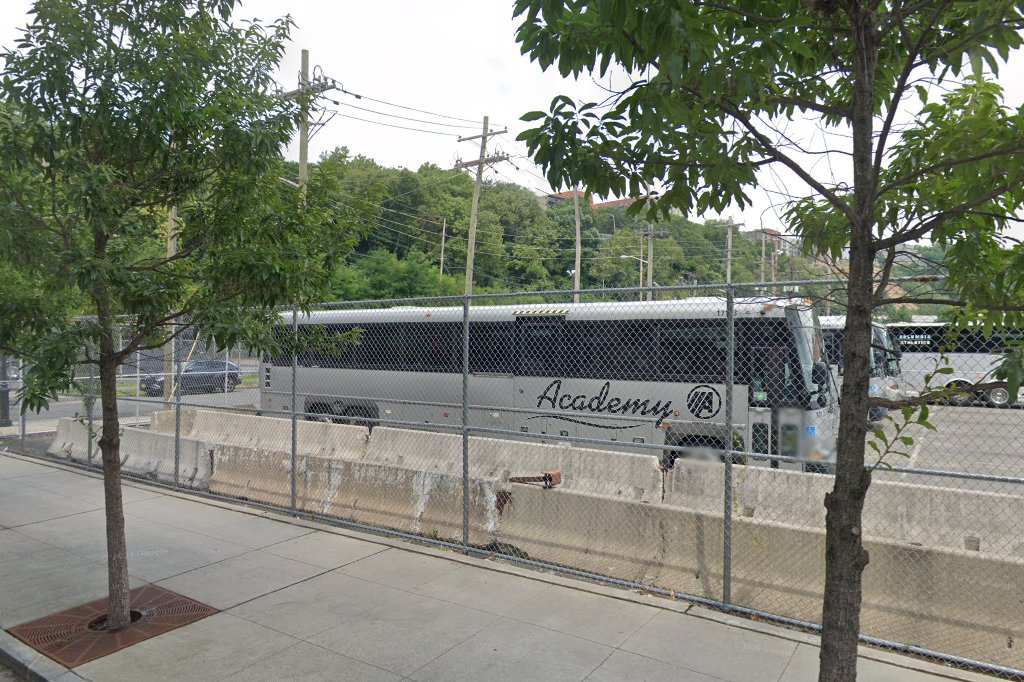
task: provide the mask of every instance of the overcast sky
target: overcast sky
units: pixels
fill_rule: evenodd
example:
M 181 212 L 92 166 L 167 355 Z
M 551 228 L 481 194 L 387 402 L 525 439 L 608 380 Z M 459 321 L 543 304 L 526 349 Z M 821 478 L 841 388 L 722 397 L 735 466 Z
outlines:
M 377 0 L 368 3 L 349 0 L 246 0 L 238 15 L 269 21 L 289 11 L 297 25 L 278 78 L 285 90 L 296 87 L 301 49 L 309 49 L 312 63 L 349 91 L 380 100 L 475 121 L 489 114 L 493 123 L 508 126 L 509 133 L 493 139 L 497 149 L 519 158 L 527 151 L 514 138 L 524 127 L 518 118 L 529 110 L 544 109 L 557 93 L 580 98 L 603 99 L 604 90 L 588 77 L 566 82 L 555 71 L 544 72 L 520 53 L 514 35 L 511 0 Z M 408 117 L 433 120 L 467 128 L 428 125 L 324 102 L 341 113 L 316 132 L 311 142 L 311 159 L 340 145 L 373 158 L 383 165 L 415 168 L 427 161 L 449 168 L 458 158 L 475 158 L 479 150 L 472 142 L 457 142 L 457 136 L 479 134 L 479 123 L 435 118 L 334 92 L 325 95 L 341 103 Z M 745 229 L 764 227 L 782 229 L 777 208 L 781 192 L 802 195 L 809 193 L 803 183 L 782 173 L 762 173 L 762 188 L 753 191 L 753 206 L 725 214 L 745 224 Z M 490 170 L 489 177 L 513 181 L 539 192 L 550 190 L 536 168 L 522 157 Z M 0 5 L 0 42 L 9 47 L 25 25 L 31 0 L 1 0 Z M 1016 54 L 1000 79 L 1007 91 L 1007 103 L 1019 107 L 1024 100 L 1024 58 Z M 804 140 L 823 139 L 813 126 L 794 122 L 789 133 Z M 381 126 L 350 117 L 364 118 L 444 133 L 434 134 Z M 830 178 L 832 170 L 821 160 L 814 171 Z M 625 85 L 624 77 L 611 86 Z M 689 217 L 702 220 L 714 215 Z

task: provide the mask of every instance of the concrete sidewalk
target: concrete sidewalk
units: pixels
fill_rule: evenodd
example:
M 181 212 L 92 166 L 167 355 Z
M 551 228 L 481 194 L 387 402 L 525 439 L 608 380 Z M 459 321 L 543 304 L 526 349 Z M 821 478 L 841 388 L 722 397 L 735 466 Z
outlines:
M 349 531 L 238 506 L 211 502 L 132 483 L 125 486 L 125 509 L 133 587 L 151 582 L 211 605 L 222 612 L 74 669 L 75 674 L 89 680 L 532 680 L 815 681 L 818 653 L 815 637 L 663 599 L 657 599 Z M 101 482 L 92 475 L 0 453 L 0 628 L 8 628 L 106 595 L 106 576 Z M 860 679 L 884 682 L 948 679 L 991 679 L 865 648 L 859 663 Z M 0 632 L 0 648 L 17 648 L 11 637 Z M 51 676 L 64 671 L 52 663 L 46 669 Z

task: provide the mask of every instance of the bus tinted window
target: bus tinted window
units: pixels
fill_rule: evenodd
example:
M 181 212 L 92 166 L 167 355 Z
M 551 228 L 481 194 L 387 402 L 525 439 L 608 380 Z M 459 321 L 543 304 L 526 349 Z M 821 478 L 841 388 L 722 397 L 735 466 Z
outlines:
M 470 370 L 474 372 L 514 374 L 515 368 L 515 324 L 508 322 L 470 323 Z
M 615 370 L 612 365 L 612 359 L 616 357 L 618 336 L 617 321 L 595 321 L 591 322 L 565 322 L 565 376 L 577 378 L 607 379 L 614 378 Z
M 618 352 L 609 358 L 613 377 L 626 380 L 645 380 L 653 377 L 655 366 L 656 343 L 653 323 L 649 321 L 617 321 L 612 323 L 616 328 L 618 339 Z
M 461 371 L 462 344 L 461 324 L 445 322 L 441 323 L 434 322 L 430 323 L 414 323 L 405 325 L 405 360 L 406 368 L 412 371 L 448 372 Z
M 723 381 L 725 377 L 726 349 L 726 337 L 724 323 L 718 320 L 696 320 L 685 322 L 667 322 L 660 325 L 658 337 L 658 372 L 662 379 L 688 381 Z
M 951 331 L 947 325 L 890 325 L 890 330 L 898 343 L 900 351 L 906 353 L 1002 353 L 1008 342 L 1017 341 L 1023 337 L 1020 329 L 994 329 L 988 337 L 982 330 L 971 330 Z
M 353 366 L 359 368 L 394 369 L 401 368 L 404 364 L 404 356 L 403 329 L 406 325 L 396 324 L 370 324 L 365 326 L 355 350 L 353 362 Z
M 563 352 L 562 321 L 543 322 L 530 320 L 520 321 L 519 352 L 521 373 L 525 376 L 558 376 L 563 374 L 562 350 Z

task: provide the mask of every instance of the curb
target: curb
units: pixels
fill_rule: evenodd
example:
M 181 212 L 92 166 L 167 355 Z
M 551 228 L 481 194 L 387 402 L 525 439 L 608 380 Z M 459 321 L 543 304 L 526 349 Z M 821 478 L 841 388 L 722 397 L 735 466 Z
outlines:
M 11 669 L 18 675 L 32 682 L 85 682 L 84 679 L 69 669 L 55 662 L 13 637 L 5 631 L 0 630 L 0 661 Z

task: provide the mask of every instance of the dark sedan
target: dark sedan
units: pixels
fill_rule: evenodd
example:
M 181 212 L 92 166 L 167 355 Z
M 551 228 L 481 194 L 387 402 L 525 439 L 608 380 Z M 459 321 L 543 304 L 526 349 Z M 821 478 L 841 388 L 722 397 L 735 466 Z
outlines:
M 241 382 L 239 366 L 234 363 L 224 360 L 199 360 L 188 363 L 182 371 L 180 377 L 182 393 L 212 393 L 228 391 L 233 391 Z M 146 394 L 154 397 L 164 395 L 164 375 L 151 374 L 142 379 L 142 388 Z

